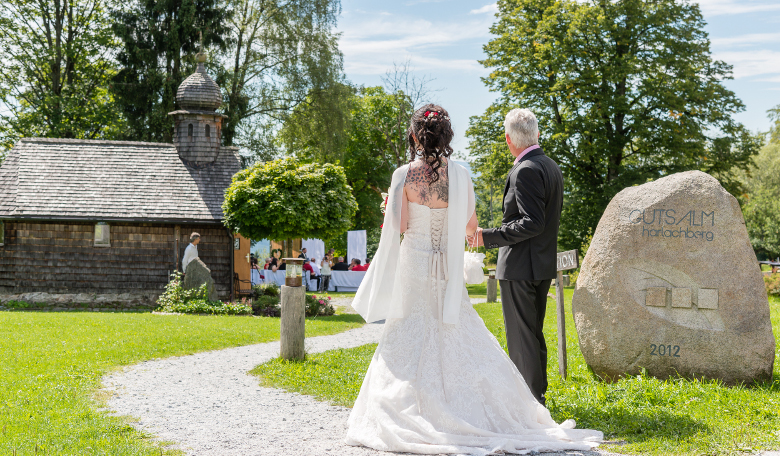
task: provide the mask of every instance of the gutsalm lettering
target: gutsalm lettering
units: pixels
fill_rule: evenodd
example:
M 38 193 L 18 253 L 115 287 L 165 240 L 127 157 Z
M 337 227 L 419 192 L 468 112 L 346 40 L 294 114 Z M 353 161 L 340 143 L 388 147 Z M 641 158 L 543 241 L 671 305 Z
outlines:
M 677 211 L 673 209 L 663 209 L 643 210 L 635 209 L 629 213 L 629 223 L 642 225 L 642 236 L 652 237 L 679 238 L 714 241 L 714 232 L 701 229 L 691 229 L 691 227 L 713 227 L 715 223 L 715 211 L 690 210 L 683 212 L 681 210 L 679 217 Z

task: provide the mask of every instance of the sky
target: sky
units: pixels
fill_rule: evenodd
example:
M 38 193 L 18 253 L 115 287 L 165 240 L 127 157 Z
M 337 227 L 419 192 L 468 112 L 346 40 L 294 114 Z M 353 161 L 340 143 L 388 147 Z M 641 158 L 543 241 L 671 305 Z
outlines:
M 369 86 L 382 84 L 382 77 L 395 66 L 408 62 L 415 77 L 431 79 L 431 101 L 440 104 L 449 111 L 455 132 L 453 146 L 457 152 L 467 154 L 468 141 L 465 134 L 471 116 L 481 115 L 498 95 L 489 91 L 481 80 L 489 72 L 477 62 L 485 57 L 482 48 L 492 37 L 488 29 L 495 20 L 496 5 L 488 0 L 342 0 L 342 12 L 338 26 L 346 76 L 355 84 Z M 767 131 L 770 123 L 765 111 L 780 104 L 780 0 L 699 0 L 711 40 L 713 57 L 733 65 L 734 79 L 724 82 L 746 105 L 745 111 L 736 115 L 736 119 L 752 131 Z

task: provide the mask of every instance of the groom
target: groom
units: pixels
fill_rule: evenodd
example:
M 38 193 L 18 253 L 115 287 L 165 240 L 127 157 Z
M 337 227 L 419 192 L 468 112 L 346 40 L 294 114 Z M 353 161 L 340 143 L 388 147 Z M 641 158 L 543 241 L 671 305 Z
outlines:
M 563 200 L 563 177 L 558 165 L 544 153 L 538 144 L 538 121 L 529 109 L 514 109 L 508 113 L 504 122 L 507 143 L 515 161 L 508 176 L 504 192 L 502 225 L 498 228 L 478 229 L 476 233 L 478 245 L 493 248 L 500 247 L 496 273 L 500 286 L 509 355 L 537 399 L 544 405 L 547 386 L 547 347 L 542 332 L 548 293 L 552 280 L 556 275 L 557 240 Z

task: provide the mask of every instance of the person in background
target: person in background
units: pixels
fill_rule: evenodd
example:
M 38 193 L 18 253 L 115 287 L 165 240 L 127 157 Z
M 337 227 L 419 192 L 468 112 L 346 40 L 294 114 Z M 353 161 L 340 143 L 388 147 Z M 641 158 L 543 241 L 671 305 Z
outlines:
M 345 271 L 349 270 L 349 265 L 345 262 L 343 257 L 338 257 L 338 261 L 332 268 L 333 271 Z
M 327 254 L 320 264 L 321 268 L 320 277 L 321 275 L 320 287 L 319 291 L 327 291 L 329 287 L 330 277 L 331 279 L 332 256 L 329 254 Z
M 364 264 L 365 270 L 368 270 L 368 268 L 370 265 L 370 258 L 366 258 L 365 261 L 365 266 Z
M 353 271 L 362 271 L 361 262 L 359 259 L 352 259 L 352 260 L 348 268 L 348 270 Z M 357 268 L 359 269 L 354 269 Z
M 302 248 L 301 252 L 298 257 L 299 258 L 303 259 L 306 261 L 308 261 L 307 253 L 307 249 L 306 248 Z
M 184 255 L 182 261 L 182 270 L 185 274 L 189 263 L 198 257 L 198 251 L 197 246 L 200 241 L 200 236 L 197 232 L 193 232 L 190 236 L 190 243 L 185 250 Z
M 253 269 L 258 269 L 258 260 L 254 253 L 250 253 L 250 268 Z
M 271 260 L 270 258 L 266 258 L 265 261 L 264 268 L 262 269 L 266 270 L 270 268 Z
M 285 259 L 281 259 L 281 262 L 278 268 L 278 270 L 286 270 L 286 261 Z
M 314 289 L 319 291 L 320 272 L 320 268 L 317 264 L 315 258 L 311 258 L 308 262 L 304 263 L 302 269 L 309 272 L 309 278 L 310 282 L 314 282 L 316 285 Z

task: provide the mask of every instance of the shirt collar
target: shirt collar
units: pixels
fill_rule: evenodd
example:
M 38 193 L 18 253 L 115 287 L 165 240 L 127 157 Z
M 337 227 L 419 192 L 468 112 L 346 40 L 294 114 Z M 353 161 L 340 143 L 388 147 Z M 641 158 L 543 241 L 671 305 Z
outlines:
M 524 149 L 519 155 L 518 155 L 514 162 L 514 164 L 516 164 L 528 153 L 541 147 L 537 144 Z

